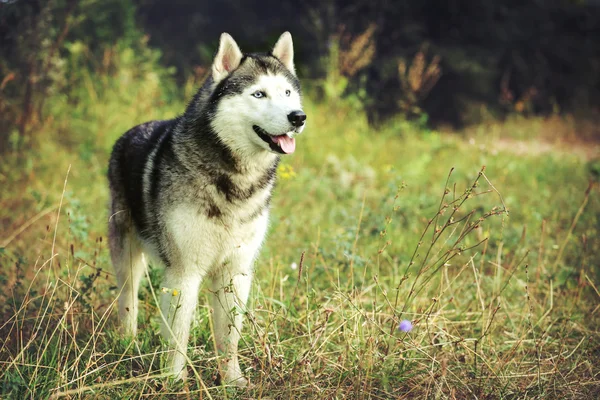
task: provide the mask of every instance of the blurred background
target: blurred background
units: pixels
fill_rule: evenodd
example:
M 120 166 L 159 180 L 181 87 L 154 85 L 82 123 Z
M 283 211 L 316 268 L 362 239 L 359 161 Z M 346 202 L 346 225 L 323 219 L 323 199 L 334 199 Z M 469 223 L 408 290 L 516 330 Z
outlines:
M 26 136 L 48 117 L 47 99 L 51 96 L 64 96 L 73 103 L 86 74 L 109 75 L 129 62 L 133 79 L 150 69 L 160 76 L 164 93 L 180 96 L 180 88 L 191 80 L 196 87 L 207 71 L 221 32 L 230 32 L 245 52 L 269 49 L 282 31 L 289 30 L 293 33 L 299 74 L 312 97 L 325 99 L 345 98 L 360 104 L 367 114 L 370 124 L 377 125 L 398 114 L 424 122 L 429 126 L 457 128 L 512 115 L 543 115 L 572 114 L 577 118 L 597 121 L 600 111 L 600 0 L 502 0 L 401 1 L 385 0 L 313 1 L 266 0 L 262 1 L 132 0 L 1 0 L 0 6 L 0 142 L 6 147 L 11 135 Z M 579 134 L 588 138 L 599 138 L 598 124 L 580 130 Z

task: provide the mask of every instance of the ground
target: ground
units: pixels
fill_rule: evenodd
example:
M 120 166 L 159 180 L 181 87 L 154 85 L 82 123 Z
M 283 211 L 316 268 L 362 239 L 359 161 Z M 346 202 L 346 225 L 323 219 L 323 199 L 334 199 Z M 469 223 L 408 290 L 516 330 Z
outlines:
M 190 379 L 183 384 L 160 377 L 160 343 L 154 293 L 159 287 L 160 268 L 150 268 L 151 285 L 146 282 L 141 293 L 140 337 L 132 343 L 118 334 L 115 306 L 115 283 L 106 246 L 107 195 L 106 164 L 112 143 L 124 130 L 144 120 L 174 116 L 184 104 L 151 105 L 142 101 L 148 93 L 133 93 L 140 101 L 104 105 L 100 97 L 97 109 L 78 109 L 47 121 L 28 150 L 8 150 L 0 167 L 1 285 L 0 369 L 2 398 L 94 397 L 311 398 L 597 398 L 600 394 L 600 203 L 597 180 L 598 142 L 575 142 L 567 129 L 550 136 L 548 127 L 571 126 L 569 119 L 528 118 L 483 125 L 458 132 L 438 132 L 398 119 L 376 130 L 368 125 L 363 113 L 348 105 L 307 101 L 308 129 L 298 138 L 296 154 L 283 159 L 275 192 L 269 234 L 259 258 L 241 346 L 241 363 L 254 387 L 245 391 L 216 386 L 211 317 L 204 289 L 190 344 Z M 397 329 L 402 319 L 413 322 L 409 333 Z

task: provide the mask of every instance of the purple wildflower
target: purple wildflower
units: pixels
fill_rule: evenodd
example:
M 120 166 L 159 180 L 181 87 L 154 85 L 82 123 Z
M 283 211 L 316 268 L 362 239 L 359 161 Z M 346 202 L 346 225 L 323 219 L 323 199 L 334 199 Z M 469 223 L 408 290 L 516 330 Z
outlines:
M 413 327 L 411 321 L 407 320 L 402 320 L 399 325 L 398 328 L 400 331 L 407 332 L 411 331 Z

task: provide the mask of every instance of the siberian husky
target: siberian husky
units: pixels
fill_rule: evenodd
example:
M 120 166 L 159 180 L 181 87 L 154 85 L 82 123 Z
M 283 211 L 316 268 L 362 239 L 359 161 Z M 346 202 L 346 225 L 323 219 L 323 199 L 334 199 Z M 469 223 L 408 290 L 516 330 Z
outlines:
M 305 128 L 306 116 L 302 109 L 300 85 L 294 70 L 292 36 L 285 31 L 269 53 L 243 53 L 230 35 L 223 33 L 208 77 L 181 116 L 171 120 L 146 122 L 131 129 L 116 142 L 111 156 L 108 175 L 111 195 L 111 213 L 109 221 L 109 238 L 112 261 L 117 275 L 119 314 L 124 332 L 132 337 L 136 334 L 138 310 L 138 288 L 150 258 L 166 267 L 159 300 L 163 321 L 161 332 L 169 348 L 165 360 L 169 372 L 179 379 L 187 376 L 186 350 L 200 287 L 204 280 L 208 280 L 211 292 L 216 349 L 220 357 L 220 378 L 225 383 L 240 386 L 248 384 L 241 371 L 237 354 L 243 316 L 250 290 L 254 263 L 267 231 L 270 201 L 280 155 L 294 153 L 296 145 L 295 136 Z

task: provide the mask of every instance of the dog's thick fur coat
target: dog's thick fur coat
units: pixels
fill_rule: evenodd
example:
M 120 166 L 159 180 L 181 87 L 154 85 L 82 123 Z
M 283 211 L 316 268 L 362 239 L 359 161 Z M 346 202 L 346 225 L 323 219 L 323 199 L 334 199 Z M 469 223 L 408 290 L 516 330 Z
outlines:
M 124 333 L 136 336 L 138 310 L 138 288 L 150 258 L 166 266 L 160 297 L 160 306 L 163 319 L 162 334 L 169 348 L 166 364 L 169 372 L 179 379 L 186 376 L 186 350 L 201 283 L 207 278 L 210 282 L 215 338 L 221 361 L 220 369 L 223 382 L 243 386 L 247 384 L 239 365 L 237 351 L 245 306 L 250 292 L 254 261 L 266 234 L 271 194 L 275 181 L 279 155 L 294 152 L 295 146 L 294 135 L 304 129 L 306 116 L 302 111 L 299 82 L 294 73 L 292 35 L 286 32 L 279 39 L 271 53 L 243 54 L 231 36 L 223 34 L 209 76 L 181 117 L 172 120 L 147 122 L 128 131 L 115 144 L 110 161 L 108 174 L 112 199 L 109 226 L 110 249 L 119 289 L 119 313 Z

